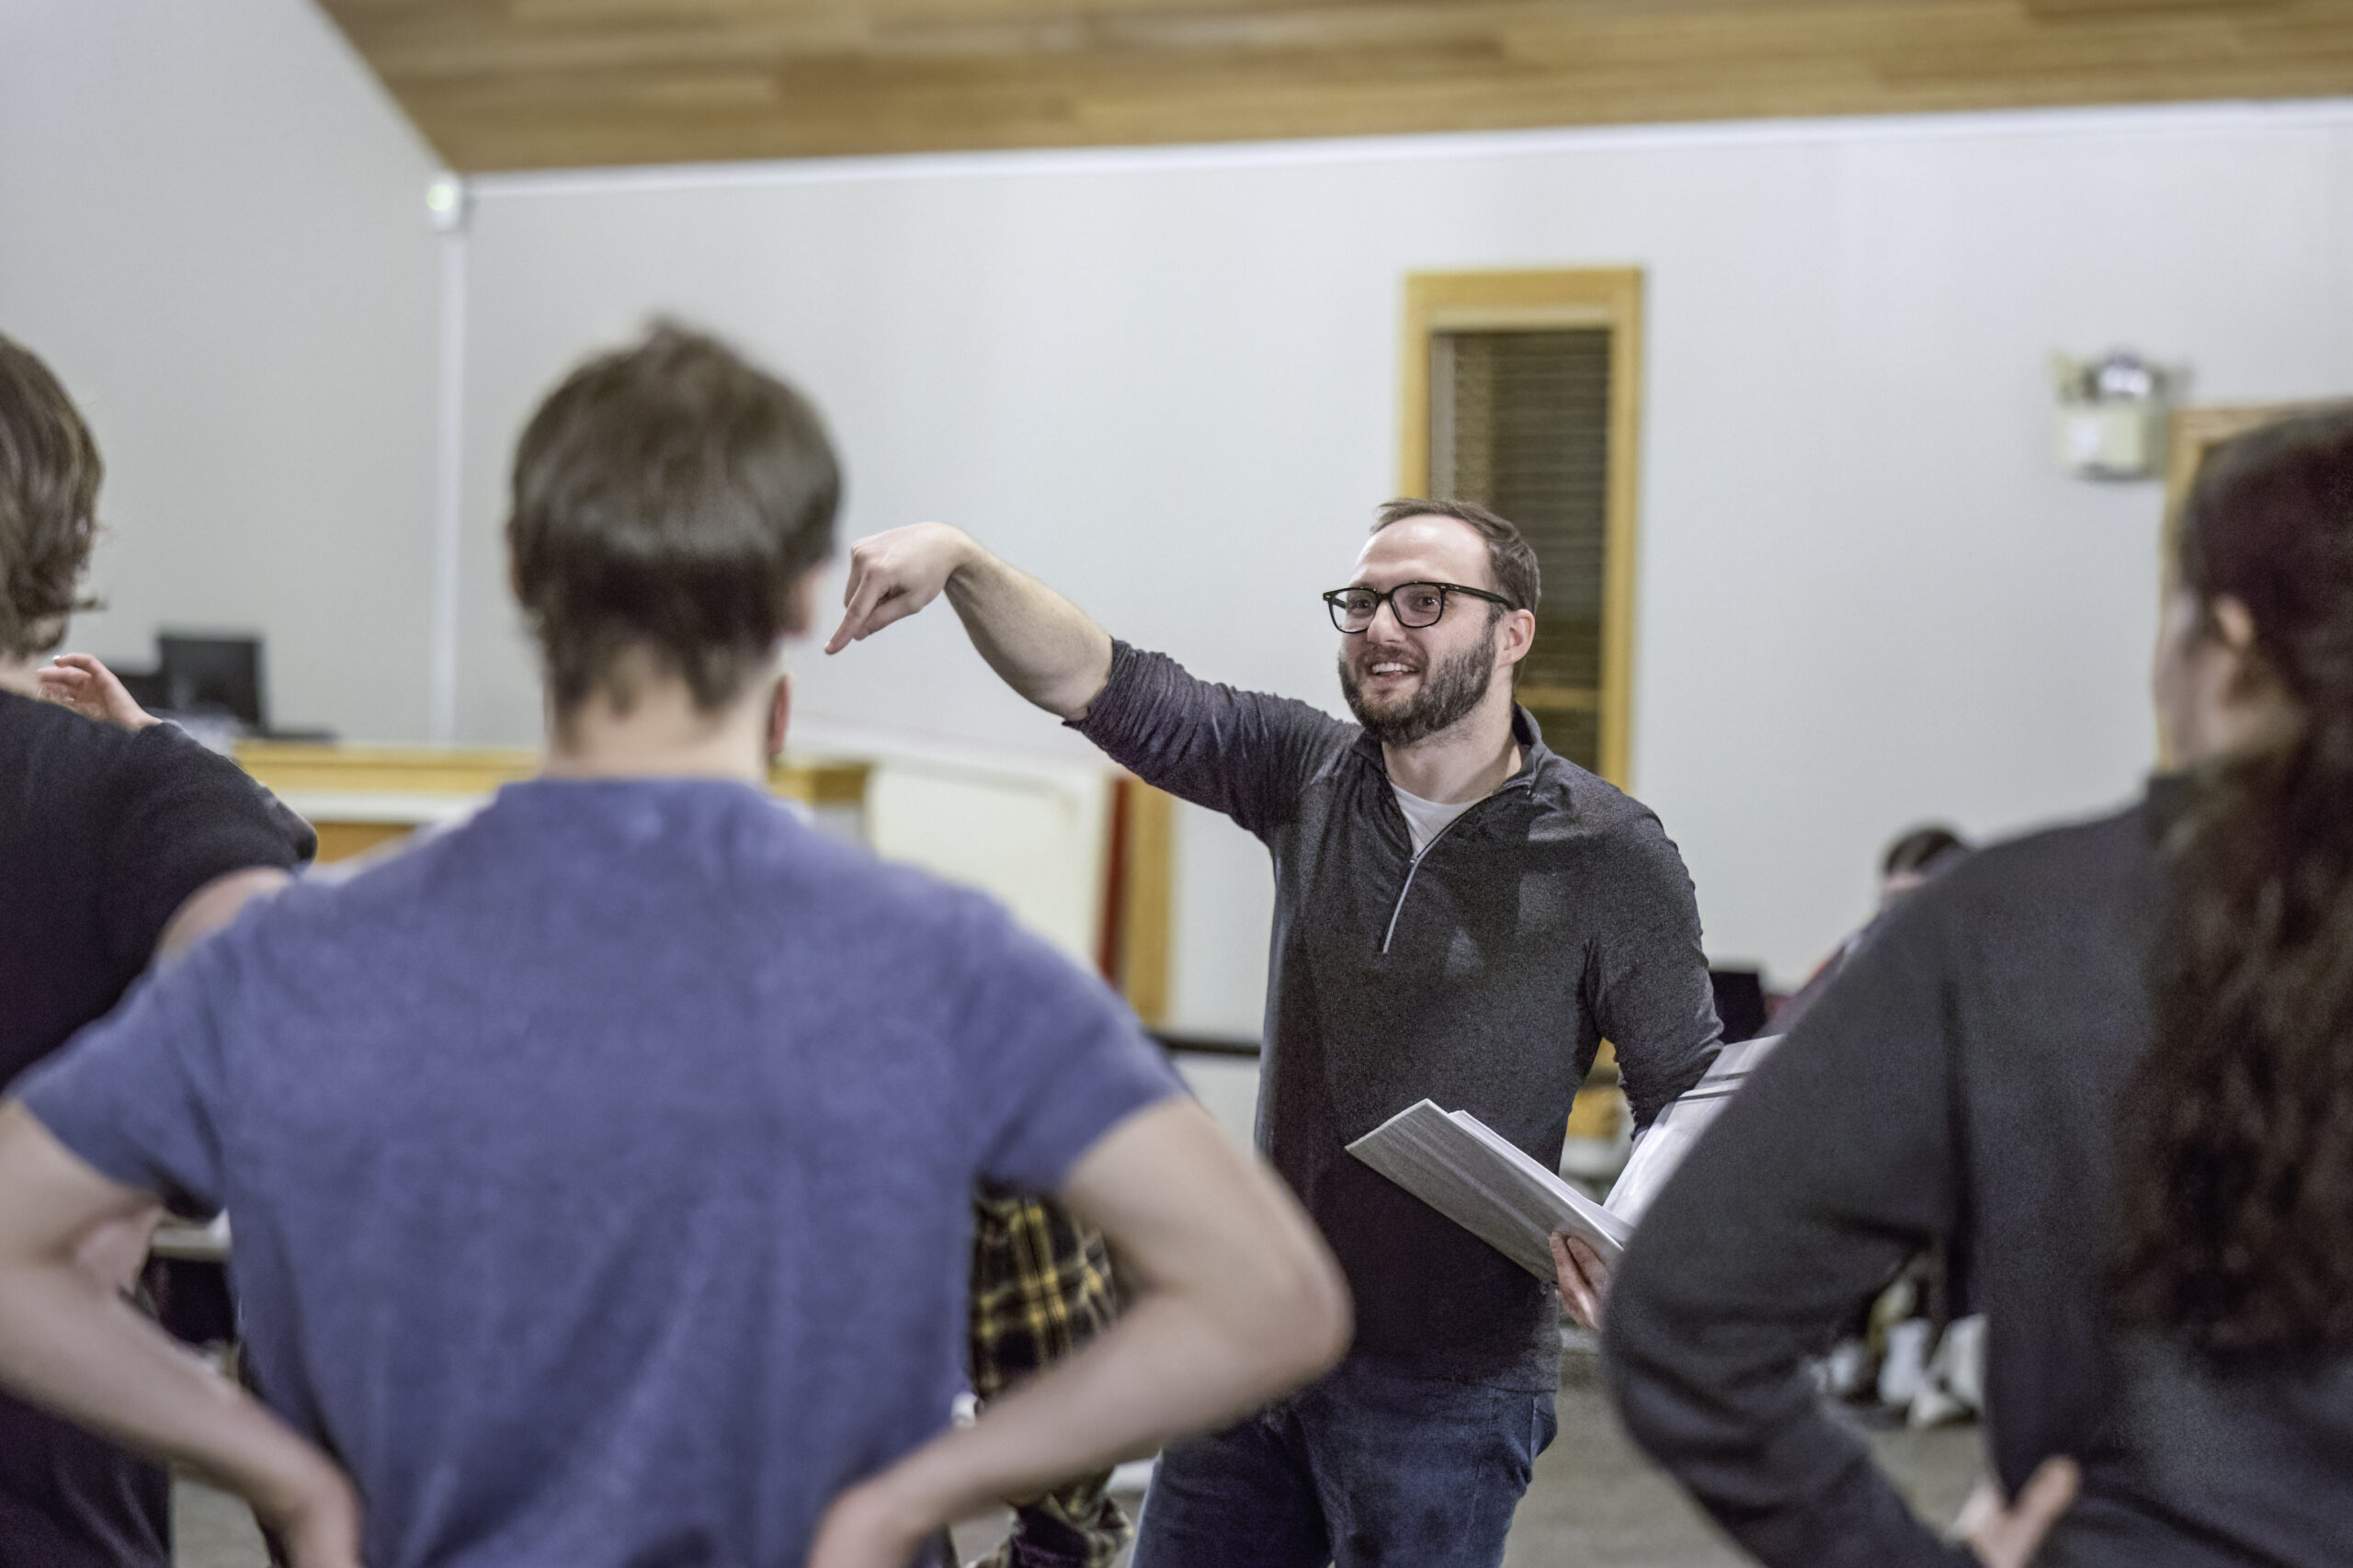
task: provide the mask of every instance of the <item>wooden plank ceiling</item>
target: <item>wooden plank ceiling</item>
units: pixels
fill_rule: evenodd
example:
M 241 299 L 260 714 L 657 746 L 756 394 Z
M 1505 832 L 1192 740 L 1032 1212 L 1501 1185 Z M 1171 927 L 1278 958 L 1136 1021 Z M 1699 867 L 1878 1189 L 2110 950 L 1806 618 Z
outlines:
M 1147 143 L 1601 123 L 2345 94 L 2353 91 L 2353 3 L 2343 0 L 321 0 L 443 156 L 462 171 L 935 150 Z

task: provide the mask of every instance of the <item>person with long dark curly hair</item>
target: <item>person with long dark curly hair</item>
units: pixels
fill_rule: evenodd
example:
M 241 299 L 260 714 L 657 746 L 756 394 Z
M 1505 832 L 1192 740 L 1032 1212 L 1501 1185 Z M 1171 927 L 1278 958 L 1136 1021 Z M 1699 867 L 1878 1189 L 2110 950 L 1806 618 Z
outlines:
M 2353 1555 L 2353 412 L 2302 416 L 2236 438 L 2208 457 L 2186 502 L 2154 678 L 2161 722 L 2175 764 L 2130 811 L 1981 850 L 1905 901 L 1794 1029 L 1650 1211 L 1620 1268 L 1606 1323 L 1610 1377 L 1631 1429 L 1750 1552 L 1790 1568 L 2034 1562 L 2068 1568 L 2320 1568 Z M 1947 1540 L 1925 1526 L 1811 1393 L 1804 1361 L 1823 1335 L 1916 1247 L 1941 1239 L 1966 1244 L 1989 1325 L 1987 1409 L 1997 1485 Z
M 2234 685 L 2252 688 L 2244 733 L 2181 733 L 2177 744 L 2217 756 L 2199 775 L 2167 835 L 2172 892 L 2164 929 L 2154 1046 L 2126 1095 L 2120 1254 L 2113 1277 L 2129 1323 L 2177 1333 L 2212 1361 L 2256 1360 L 2353 1349 L 2353 415 L 2285 423 L 2235 442 L 2208 465 L 2184 518 L 2177 636 L 2191 646 L 2167 663 L 2175 706 L 2193 722 L 2224 708 Z

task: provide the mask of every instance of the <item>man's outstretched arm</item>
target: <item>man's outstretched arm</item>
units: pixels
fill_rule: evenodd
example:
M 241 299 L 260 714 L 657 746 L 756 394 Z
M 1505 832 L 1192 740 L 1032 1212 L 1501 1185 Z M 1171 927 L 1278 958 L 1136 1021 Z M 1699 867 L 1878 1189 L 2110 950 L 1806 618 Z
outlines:
M 1295 807 L 1299 786 L 1318 759 L 1355 732 L 1303 703 L 1198 679 L 1165 655 L 1120 647 L 1079 608 L 946 525 L 921 524 L 870 537 L 854 546 L 846 616 L 826 647 L 830 653 L 916 612 L 944 591 L 985 661 L 1022 697 L 1071 722 L 1115 760 L 1151 785 L 1233 819 L 1247 830 L 1261 835 Z
M 66 1149 L 18 1102 L 0 1106 L 0 1386 L 162 1460 L 187 1464 L 244 1498 L 286 1543 L 296 1568 L 358 1568 L 358 1506 L 351 1487 L 335 1465 L 244 1392 L 177 1346 L 90 1269 L 82 1256 L 93 1238 L 144 1211 L 153 1195 L 107 1178 Z
M 1023 1495 L 1255 1408 L 1334 1363 L 1348 1343 L 1350 1316 L 1345 1282 L 1307 1218 L 1270 1173 L 1233 1148 L 1195 1102 L 1165 1099 L 1124 1119 L 1083 1155 L 1059 1196 L 1106 1233 L 1142 1295 L 1102 1337 L 989 1406 L 975 1426 L 940 1437 L 838 1499 L 820 1532 L 809 1568 L 903 1568 L 915 1544 L 934 1529 L 1000 1497 Z
M 939 523 L 921 523 L 874 535 L 853 545 L 844 619 L 825 647 L 830 654 L 922 609 L 945 591 L 981 655 L 1006 682 L 1027 699 L 1067 721 L 1082 720 L 1110 677 L 1113 647 L 1108 634 L 1073 602 L 994 555 L 960 529 Z

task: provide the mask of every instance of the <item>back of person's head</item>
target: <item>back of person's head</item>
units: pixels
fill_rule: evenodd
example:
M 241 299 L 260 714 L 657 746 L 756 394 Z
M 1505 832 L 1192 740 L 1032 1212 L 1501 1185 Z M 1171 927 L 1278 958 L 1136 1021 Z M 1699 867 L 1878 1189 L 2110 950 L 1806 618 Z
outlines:
M 68 616 L 80 606 L 75 589 L 92 550 L 96 530 L 96 500 L 102 475 L 100 457 L 85 424 L 55 377 L 40 358 L 5 335 L 0 335 L 0 660 L 16 660 L 43 652 L 62 639 Z
M 1489 606 L 1491 622 L 1508 608 L 1536 610 L 1540 592 L 1540 574 L 1537 554 L 1516 525 L 1482 505 L 1458 499 L 1400 498 L 1384 503 L 1379 509 L 1370 531 L 1376 534 L 1395 524 L 1418 517 L 1446 517 L 1463 523 L 1478 534 L 1485 546 L 1495 591 L 1509 601 L 1507 607 Z
M 2297 721 L 2285 742 L 2222 760 L 2196 775 L 2186 812 L 2165 838 L 2168 905 L 2155 980 L 2156 1026 L 2150 1053 L 2123 1103 L 2117 1299 L 2128 1323 L 2178 1334 L 2213 1358 L 2353 1351 L 2353 414 L 2329 414 L 2288 420 L 2227 442 L 2206 459 L 2183 507 L 2177 569 L 2213 637 L 2215 606 L 2234 599 L 2253 621 L 2251 663 L 2286 696 Z
M 840 470 L 818 414 L 800 394 L 710 337 L 664 324 L 635 347 L 595 358 L 574 371 L 539 408 L 517 444 L 507 535 L 514 587 L 540 645 L 553 710 L 561 719 L 601 691 L 625 711 L 646 674 L 681 678 L 702 710 L 720 709 L 770 666 L 779 640 L 799 629 L 794 602 L 801 581 L 829 556 L 841 490 Z
M 1921 876 L 1941 868 L 1943 863 L 1966 852 L 1969 845 L 1957 832 L 1941 824 L 1927 824 L 1906 832 L 1889 846 L 1882 858 L 1881 873 L 1883 878 L 1907 874 Z

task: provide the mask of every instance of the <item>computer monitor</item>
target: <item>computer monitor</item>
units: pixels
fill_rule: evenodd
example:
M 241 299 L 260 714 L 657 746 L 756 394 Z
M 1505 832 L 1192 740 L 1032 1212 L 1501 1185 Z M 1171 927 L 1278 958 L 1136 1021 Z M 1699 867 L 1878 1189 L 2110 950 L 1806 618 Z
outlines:
M 254 733 L 267 731 L 262 666 L 262 640 L 257 636 L 228 636 L 163 633 L 158 635 L 159 668 L 157 675 L 163 708 L 174 713 L 223 716 L 234 719 Z
M 1718 1016 L 1722 1026 L 1722 1039 L 1726 1044 L 1741 1041 L 1761 1035 L 1768 1018 L 1760 971 L 1751 969 L 1712 969 L 1709 971 Z

